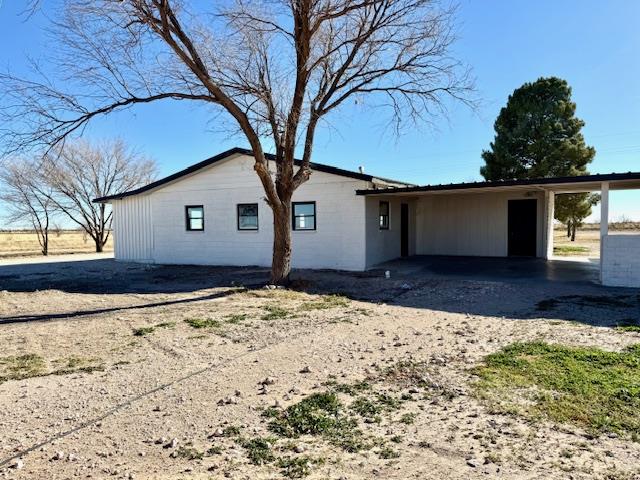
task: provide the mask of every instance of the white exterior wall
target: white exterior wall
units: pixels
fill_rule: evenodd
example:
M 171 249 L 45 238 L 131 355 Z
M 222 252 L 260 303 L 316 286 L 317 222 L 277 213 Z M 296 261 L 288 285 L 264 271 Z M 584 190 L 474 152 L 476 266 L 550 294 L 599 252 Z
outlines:
M 640 235 L 626 234 L 608 234 L 602 238 L 602 249 L 601 270 L 602 284 L 609 286 L 632 287 L 640 287 Z
M 114 252 L 116 259 L 149 263 L 153 261 L 153 236 L 152 217 L 151 196 L 134 196 L 113 202 L 113 222 Z
M 530 199 L 534 198 L 538 200 L 537 231 L 537 257 L 543 257 L 546 252 L 544 212 L 545 208 L 545 199 L 544 192 L 532 192 L 515 191 L 500 193 L 465 193 L 425 195 L 417 199 L 417 230 L 416 253 L 420 255 L 487 256 L 502 257 L 508 255 L 508 199 Z
M 255 161 L 251 156 L 237 155 L 159 189 L 149 194 L 136 196 L 131 199 L 143 199 L 151 205 L 152 240 L 150 261 L 163 264 L 190 264 L 256 266 L 270 266 L 272 257 L 273 223 L 271 210 L 265 202 L 263 188 L 253 168 Z M 363 270 L 365 266 L 365 198 L 355 195 L 355 190 L 369 187 L 368 182 L 322 172 L 314 171 L 308 181 L 295 191 L 293 201 L 316 201 L 316 231 L 292 231 L 292 264 L 294 268 L 327 268 L 351 270 Z M 139 256 L 124 255 L 125 252 L 140 250 L 140 238 L 132 231 L 138 228 L 128 209 L 117 215 L 130 200 L 114 201 L 116 218 L 121 217 L 120 223 L 116 222 L 116 254 L 116 259 L 147 261 Z M 241 203 L 258 203 L 259 231 L 238 231 L 237 226 L 237 206 Z M 186 231 L 185 209 L 186 205 L 204 205 L 204 231 Z
M 366 266 L 370 267 L 383 262 L 397 258 L 401 256 L 401 203 L 409 204 L 409 255 L 415 255 L 416 223 L 415 200 L 405 197 L 384 197 L 366 197 Z M 380 201 L 389 201 L 389 230 L 383 230 L 379 229 L 379 207 Z

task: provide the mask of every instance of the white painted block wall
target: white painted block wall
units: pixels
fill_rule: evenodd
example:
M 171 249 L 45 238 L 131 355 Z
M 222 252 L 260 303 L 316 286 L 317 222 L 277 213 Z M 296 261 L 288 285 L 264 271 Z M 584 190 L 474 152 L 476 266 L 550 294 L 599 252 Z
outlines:
M 149 193 L 114 202 L 116 259 L 171 264 L 237 265 L 242 266 L 270 266 L 272 257 L 273 225 L 271 210 L 265 202 L 262 186 L 253 168 L 254 158 L 243 155 L 238 155 Z M 369 187 L 368 182 L 316 171 L 294 194 L 293 201 L 316 201 L 316 231 L 292 231 L 293 250 L 292 263 L 294 268 L 325 268 L 351 270 L 365 270 L 365 197 L 355 195 L 355 190 Z M 258 203 L 259 231 L 238 231 L 236 205 L 241 203 Z M 204 205 L 205 231 L 185 231 L 185 205 Z M 151 245 L 137 230 L 151 228 Z
M 420 255 L 482 256 L 495 257 L 503 257 L 508 255 L 508 201 L 512 199 L 538 199 L 537 230 L 537 257 L 544 257 L 546 252 L 545 231 L 545 196 L 543 191 L 520 191 L 493 193 L 470 193 L 436 194 L 420 197 L 417 201 L 417 232 L 416 253 Z
M 389 260 L 395 259 L 401 256 L 401 204 L 406 203 L 409 207 L 409 255 L 415 255 L 416 224 L 415 200 L 407 197 L 374 197 L 366 197 L 366 264 L 368 268 Z M 380 201 L 389 201 L 389 229 L 381 230 L 379 226 Z
M 640 235 L 626 234 L 608 234 L 602 240 L 602 261 L 601 265 L 602 271 L 602 284 L 608 286 L 631 287 L 636 287 L 640 288 Z

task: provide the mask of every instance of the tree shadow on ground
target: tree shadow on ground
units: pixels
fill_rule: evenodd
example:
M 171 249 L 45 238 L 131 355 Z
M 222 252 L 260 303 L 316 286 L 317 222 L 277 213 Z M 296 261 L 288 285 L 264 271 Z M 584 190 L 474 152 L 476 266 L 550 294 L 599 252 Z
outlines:
M 0 265 L 0 291 L 4 290 L 12 292 L 31 292 L 43 290 L 57 290 L 69 293 L 98 294 L 153 293 L 186 293 L 211 288 L 245 285 L 265 284 L 269 277 L 269 269 L 254 267 L 219 267 L 176 265 L 155 265 L 117 262 L 112 259 L 93 260 L 43 263 L 32 263 L 20 265 Z
M 486 275 L 469 275 L 455 267 L 446 270 L 446 259 L 437 261 L 437 268 L 426 268 L 418 262 L 406 263 L 403 269 L 393 265 L 364 272 L 351 272 L 298 270 L 293 273 L 293 289 L 319 294 L 340 294 L 352 299 L 366 302 L 461 314 L 501 317 L 526 320 L 540 318 L 573 321 L 600 326 L 614 326 L 619 324 L 640 323 L 640 295 L 637 289 L 606 288 L 589 281 L 563 281 L 533 272 L 541 268 L 539 263 L 488 262 L 482 259 L 478 264 L 483 267 L 496 265 L 501 268 L 486 270 Z M 268 282 L 269 269 L 242 267 L 173 266 L 144 265 L 116 262 L 110 259 L 70 262 L 32 264 L 16 266 L 0 266 L 0 291 L 25 292 L 53 289 L 69 293 L 100 294 L 192 293 L 207 289 L 220 288 L 224 290 L 180 299 L 142 301 L 137 305 L 53 314 L 17 315 L 0 318 L 0 324 L 73 318 L 96 314 L 210 300 L 236 292 L 235 287 L 259 288 Z M 385 268 L 391 268 L 391 278 L 385 278 Z

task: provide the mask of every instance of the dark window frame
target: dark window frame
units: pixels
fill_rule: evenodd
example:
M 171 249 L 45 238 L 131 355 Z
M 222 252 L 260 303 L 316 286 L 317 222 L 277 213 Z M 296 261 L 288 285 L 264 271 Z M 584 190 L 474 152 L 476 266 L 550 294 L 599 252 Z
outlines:
M 292 231 L 317 231 L 317 208 L 316 201 L 301 201 L 299 202 L 292 202 Z M 296 220 L 295 209 L 296 205 L 313 205 L 313 218 L 314 220 L 313 224 L 313 228 L 296 228 Z
M 259 203 L 241 203 L 237 205 L 236 209 L 237 219 L 237 231 L 259 231 Z M 241 217 L 240 212 L 241 207 L 245 207 L 248 206 L 256 206 L 256 225 L 254 229 L 254 227 L 248 228 L 241 228 L 240 221 Z
M 388 201 L 380 201 L 379 204 L 379 217 L 378 221 L 379 229 L 382 230 L 389 230 L 390 226 L 390 202 Z M 381 214 L 382 204 L 386 204 L 387 208 L 387 212 L 386 215 Z M 383 217 L 386 217 L 386 222 L 382 222 Z
M 205 228 L 205 222 L 204 205 L 185 205 L 185 213 L 186 231 L 203 232 Z M 191 228 L 191 222 L 192 218 L 189 215 L 189 209 L 195 209 L 198 208 L 202 210 L 202 228 Z

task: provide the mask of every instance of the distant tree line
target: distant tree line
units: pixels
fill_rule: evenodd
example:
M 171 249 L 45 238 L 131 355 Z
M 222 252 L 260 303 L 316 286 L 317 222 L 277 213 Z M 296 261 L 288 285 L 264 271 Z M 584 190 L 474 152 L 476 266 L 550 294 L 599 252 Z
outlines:
M 121 193 L 148 183 L 156 179 L 157 167 L 155 162 L 130 148 L 121 139 L 94 144 L 81 140 L 70 143 L 62 144 L 44 155 L 27 158 L 13 158 L 0 165 L 0 200 L 8 206 L 8 222 L 24 226 L 29 225 L 36 232 L 43 256 L 49 254 L 49 233 L 58 227 L 54 220 L 63 217 L 83 231 L 93 240 L 96 252 L 102 252 L 112 230 L 112 212 L 109 205 L 92 203 L 94 198 Z

